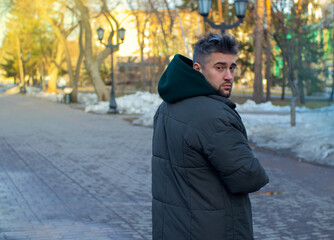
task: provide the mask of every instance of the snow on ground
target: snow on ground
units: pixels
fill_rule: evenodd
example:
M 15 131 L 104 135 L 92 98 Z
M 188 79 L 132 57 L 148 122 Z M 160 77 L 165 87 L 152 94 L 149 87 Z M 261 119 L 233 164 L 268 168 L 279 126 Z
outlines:
M 293 152 L 299 157 L 308 161 L 321 163 L 334 166 L 334 105 L 316 110 L 305 109 L 307 110 L 303 111 L 298 110 L 296 114 L 296 127 L 290 127 L 290 116 L 289 111 L 284 114 L 272 114 L 250 113 L 240 113 L 248 133 L 250 141 L 254 142 L 258 146 L 276 150 L 287 150 Z
M 263 147 L 277 151 L 281 150 L 293 152 L 299 157 L 308 161 L 320 163 L 334 166 L 334 105 L 314 110 L 303 107 L 296 107 L 296 127 L 290 127 L 290 106 L 276 106 L 269 102 L 258 104 L 251 100 L 247 100 L 244 104 L 237 104 L 237 110 L 240 114 L 247 129 L 249 140 L 258 146 Z M 137 114 L 141 114 L 133 123 L 138 125 L 149 126 L 153 126 L 153 117 L 157 108 L 162 101 L 158 95 L 145 92 L 137 92 L 136 94 L 124 96 L 116 99 L 120 113 Z M 108 111 L 108 103 L 101 102 L 93 105 L 99 113 Z M 92 111 L 91 107 L 87 106 L 86 111 Z
M 290 107 L 286 106 L 282 107 L 273 105 L 269 102 L 258 104 L 248 99 L 244 104 L 237 104 L 237 110 L 240 114 L 242 118 L 248 133 L 249 140 L 258 146 L 263 147 L 277 151 L 284 150 L 290 151 L 294 153 L 299 157 L 308 161 L 334 166 L 334 105 L 314 110 L 303 107 L 296 107 L 296 127 L 290 127 Z M 134 120 L 133 124 L 152 127 L 154 113 L 162 101 L 158 95 L 145 92 L 137 92 L 137 93 L 117 98 L 116 100 L 119 113 L 130 114 L 138 114 L 138 119 Z M 103 114 L 109 113 L 109 102 L 98 102 L 95 94 L 88 94 L 80 93 L 78 96 L 78 101 L 85 106 L 85 111 Z M 60 102 L 63 98 L 62 94 L 52 95 L 29 89 L 27 94 L 32 96 L 46 98 L 50 100 Z
M 47 93 L 40 90 L 40 88 L 31 87 L 27 87 L 26 89 L 27 93 L 25 93 L 29 96 L 38 97 L 36 98 L 41 98 L 56 102 L 62 102 L 63 100 L 64 94 L 62 93 L 57 93 L 59 94 L 53 93 Z
M 122 113 L 127 114 L 144 114 L 152 112 L 152 109 L 156 110 L 162 101 L 157 94 L 153 94 L 146 92 L 136 92 L 135 94 L 127 95 L 120 97 L 116 99 L 117 107 L 118 112 L 122 114 Z M 109 102 L 87 102 L 91 99 L 91 96 L 84 94 L 80 94 L 79 97 L 82 100 L 78 101 L 81 103 L 85 103 L 85 112 L 92 112 L 102 114 L 108 113 L 109 109 Z M 147 126 L 151 126 L 152 124 L 151 120 L 147 118 L 147 121 L 143 120 L 145 116 L 141 116 L 139 121 L 136 121 L 136 124 Z M 88 101 L 86 100 L 88 96 Z

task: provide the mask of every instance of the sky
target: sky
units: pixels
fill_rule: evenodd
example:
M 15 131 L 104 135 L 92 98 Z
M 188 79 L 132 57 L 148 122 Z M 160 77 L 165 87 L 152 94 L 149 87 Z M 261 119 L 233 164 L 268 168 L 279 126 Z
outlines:
M 242 117 L 245 126 L 247 130 L 249 141 L 257 146 L 273 150 L 277 152 L 289 152 L 296 156 L 299 160 L 334 166 L 334 105 L 313 110 L 305 107 L 296 107 L 296 127 L 290 127 L 290 106 L 276 106 L 269 102 L 258 104 L 251 100 L 247 100 L 244 104 L 238 104 L 236 109 Z M 148 127 L 152 127 L 153 123 L 153 117 L 156 110 L 162 101 L 158 94 L 153 94 L 146 92 L 137 92 L 134 94 L 116 98 L 119 114 L 135 114 L 136 119 L 132 122 L 133 124 Z M 90 113 L 107 114 L 109 109 L 109 102 L 98 102 L 96 94 L 85 94 L 79 93 L 78 98 L 79 102 L 84 106 L 85 112 Z M 52 95 L 41 92 L 34 92 L 29 89 L 28 94 L 36 97 L 47 98 L 54 101 L 63 97 L 62 95 Z

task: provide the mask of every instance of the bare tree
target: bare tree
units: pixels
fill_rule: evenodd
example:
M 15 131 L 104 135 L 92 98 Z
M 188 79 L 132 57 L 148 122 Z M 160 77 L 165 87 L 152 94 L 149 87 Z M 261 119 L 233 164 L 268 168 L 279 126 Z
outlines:
M 180 17 L 180 12 L 178 8 L 175 9 L 176 13 L 176 15 L 179 21 L 180 30 L 183 41 L 184 46 L 186 51 L 184 52 L 186 52 L 186 56 L 189 58 L 190 58 L 190 54 L 191 52 L 189 44 L 188 45 L 187 40 L 183 25 L 181 15 Z M 176 6 L 176 0 L 174 0 L 174 4 L 176 8 Z
M 76 24 L 67 29 L 65 29 L 64 18 L 64 11 L 67 9 L 66 2 L 57 2 L 62 4 L 62 10 L 58 11 L 56 15 L 57 19 L 51 17 L 50 13 L 49 12 L 50 9 L 46 8 L 52 6 L 52 2 L 48 1 L 47 0 L 48 4 L 38 4 L 41 15 L 41 16 L 47 20 L 54 30 L 54 31 L 56 35 L 59 40 L 59 42 L 62 46 L 62 50 L 65 56 L 65 62 L 66 60 L 68 74 L 70 81 L 70 85 L 73 90 L 71 97 L 72 102 L 76 102 L 77 100 L 77 81 L 74 76 L 73 68 L 72 63 L 70 52 L 67 43 L 67 39 L 68 37 L 71 33 L 77 26 Z
M 255 55 L 254 70 L 255 76 L 254 81 L 254 85 L 253 98 L 256 103 L 259 103 L 263 101 L 263 95 L 262 74 L 262 52 L 263 34 L 264 12 L 264 0 L 257 0 L 256 9 L 257 16 L 256 19 L 256 26 L 254 31 L 255 47 Z
M 302 11 L 301 0 L 298 0 L 298 6 L 296 11 L 297 19 L 296 17 L 297 25 L 297 50 L 298 62 L 298 66 L 301 67 L 302 65 L 302 38 L 301 33 L 302 35 L 301 28 L 303 24 L 302 16 Z M 297 80 L 299 96 L 299 100 L 301 104 L 305 104 L 304 89 L 304 85 L 303 80 L 302 73 L 299 69 L 298 74 L 298 80 Z
M 91 80 L 94 86 L 96 92 L 98 96 L 98 101 L 109 101 L 110 97 L 109 93 L 106 88 L 103 80 L 100 74 L 99 69 L 104 60 L 107 56 L 111 54 L 111 48 L 106 48 L 97 55 L 94 55 L 93 51 L 92 38 L 92 31 L 90 21 L 93 17 L 90 15 L 89 8 L 84 4 L 83 0 L 75 0 L 76 6 L 80 13 L 79 20 L 80 18 L 80 27 L 82 31 L 84 43 L 82 44 L 83 46 L 85 58 L 84 63 Z M 119 30 L 114 28 L 112 24 L 110 18 L 118 23 L 116 19 L 112 16 L 107 8 L 106 0 L 101 0 L 102 5 L 100 14 L 102 13 L 107 19 L 110 24 L 112 30 L 108 38 L 108 44 L 112 43 L 112 38 L 114 35 L 115 31 Z
M 330 96 L 329 101 L 333 101 L 334 97 L 334 70 L 332 70 L 332 83 L 331 92 Z M 333 63 L 332 69 L 334 69 L 334 60 Z M 334 53 L 333 56 L 334 58 Z
M 162 32 L 163 36 L 164 47 L 163 49 L 164 55 L 168 58 L 170 54 L 169 51 L 169 45 L 171 41 L 168 41 L 172 38 L 173 34 L 173 28 L 175 21 L 175 12 L 171 10 L 167 1 L 168 0 L 157 0 L 159 1 L 148 0 L 148 1 L 150 5 L 151 9 L 155 15 L 159 23 L 161 32 Z M 166 20 L 166 13 L 167 11 L 169 21 L 167 23 Z M 166 11 L 160 11 L 157 9 L 166 9 Z
M 132 14 L 134 15 L 136 23 L 137 37 L 137 41 L 140 51 L 141 78 L 142 82 L 141 86 L 142 90 L 145 90 L 147 86 L 147 79 L 146 74 L 147 76 L 145 65 L 144 53 L 145 43 L 146 32 L 148 27 L 149 21 L 151 17 L 151 14 L 149 10 L 149 4 L 144 0 L 137 0 L 136 2 L 136 6 L 134 6 L 134 1 L 130 0 L 128 0 L 128 4 L 132 10 Z
M 298 98 L 298 90 L 294 80 L 294 75 L 293 71 L 294 65 L 293 60 L 295 47 L 294 42 L 289 34 L 289 26 L 286 25 L 284 13 L 279 9 L 287 6 L 283 5 L 284 6 L 277 5 L 273 5 L 274 11 L 271 12 L 275 20 L 275 25 L 274 23 L 275 31 L 273 35 L 276 43 L 281 50 L 282 57 L 284 62 L 283 65 L 285 70 L 283 75 L 286 75 L 288 80 L 289 85 L 292 91 L 293 97 Z
M 75 88 L 77 92 L 78 83 L 80 78 L 80 71 L 83 59 L 84 59 L 84 54 L 83 37 L 83 27 L 80 25 L 82 24 L 80 20 L 79 22 L 79 26 L 80 24 L 79 30 L 80 28 L 78 43 L 79 41 L 79 54 L 76 65 L 75 77 L 75 81 L 76 85 Z
M 266 44 L 267 42 L 266 49 L 266 84 L 267 82 L 266 91 L 266 101 L 270 101 L 271 97 L 270 95 L 271 95 L 270 89 L 271 87 L 271 4 L 270 0 L 266 0 Z

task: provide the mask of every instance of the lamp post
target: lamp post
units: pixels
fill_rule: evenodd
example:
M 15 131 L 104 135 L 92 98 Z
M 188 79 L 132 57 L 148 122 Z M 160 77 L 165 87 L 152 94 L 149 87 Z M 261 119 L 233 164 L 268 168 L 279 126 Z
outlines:
M 115 44 L 112 43 L 108 44 L 103 43 L 102 41 L 104 33 L 104 29 L 100 27 L 97 30 L 98 40 L 99 38 L 100 43 L 104 44 L 105 46 L 106 47 L 111 49 L 111 72 L 110 76 L 111 80 L 111 90 L 109 107 L 111 112 L 113 113 L 117 113 L 117 104 L 115 99 L 114 82 L 114 70 L 113 57 L 113 53 L 119 50 L 119 46 L 123 43 L 125 36 L 125 29 L 123 28 L 118 29 L 117 34 L 117 43 Z M 112 31 L 111 36 L 111 40 L 114 34 L 114 31 Z
M 22 81 L 22 85 L 20 89 L 20 93 L 26 93 L 25 82 L 25 63 L 29 61 L 31 56 L 30 52 L 28 52 L 25 59 L 24 60 L 23 55 L 21 52 L 20 56 L 22 63 L 23 74 L 22 79 L 23 77 Z
M 236 14 L 239 19 L 238 21 L 230 25 L 223 22 L 219 24 L 218 25 L 211 21 L 207 18 L 209 14 L 211 8 L 212 0 L 198 0 L 199 10 L 201 16 L 204 17 L 204 21 L 208 23 L 212 28 L 216 29 L 220 29 L 223 35 L 225 32 L 225 30 L 231 29 L 239 25 L 243 22 L 243 18 L 245 17 L 248 3 L 248 0 L 235 0 L 234 4 L 235 8 Z M 217 0 L 220 1 L 222 0 Z

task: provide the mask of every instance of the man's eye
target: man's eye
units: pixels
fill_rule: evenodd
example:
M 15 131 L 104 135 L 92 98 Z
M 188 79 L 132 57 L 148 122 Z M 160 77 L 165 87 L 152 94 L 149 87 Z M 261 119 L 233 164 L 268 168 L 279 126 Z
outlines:
M 231 68 L 230 66 L 230 71 L 233 72 L 235 71 L 236 67 L 237 66 L 232 66 Z

